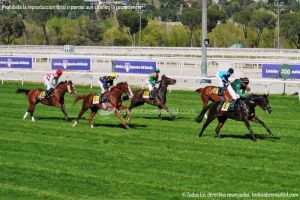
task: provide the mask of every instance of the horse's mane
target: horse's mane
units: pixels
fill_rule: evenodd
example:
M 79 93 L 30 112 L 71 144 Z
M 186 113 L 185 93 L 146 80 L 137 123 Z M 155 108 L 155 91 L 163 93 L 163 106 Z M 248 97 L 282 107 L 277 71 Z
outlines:
M 62 81 L 56 86 L 59 86 L 63 84 L 67 83 L 67 81 Z
M 127 82 L 121 82 L 116 85 L 114 86 L 119 86 L 126 83 Z

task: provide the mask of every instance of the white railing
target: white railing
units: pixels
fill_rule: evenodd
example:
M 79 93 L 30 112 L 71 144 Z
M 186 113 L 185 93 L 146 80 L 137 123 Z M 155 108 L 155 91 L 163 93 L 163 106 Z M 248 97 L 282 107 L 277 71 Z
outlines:
M 25 80 L 26 82 L 25 77 L 28 76 L 32 77 L 33 76 L 37 76 L 40 78 L 44 74 L 48 73 L 48 71 L 40 71 L 22 70 L 18 70 L 8 69 L 1 72 L 1 83 L 2 85 L 7 81 L 9 80 L 20 81 L 23 87 Z M 298 91 L 299 101 L 300 99 L 300 80 L 290 80 L 270 79 L 250 79 L 251 84 L 258 83 L 263 84 L 265 89 L 264 93 L 268 91 L 269 84 L 279 83 L 277 84 L 286 84 L 293 85 L 297 87 L 298 87 Z M 105 73 L 83 72 L 73 72 L 67 71 L 63 73 L 65 74 L 64 75 L 68 81 L 70 76 L 71 77 L 75 75 L 79 75 L 81 78 L 81 80 L 83 76 L 88 81 L 88 83 L 92 89 L 95 84 L 94 76 L 95 77 L 103 76 L 105 75 L 109 75 L 109 73 Z M 131 80 L 131 84 L 132 84 L 143 87 L 145 86 L 145 79 L 147 79 L 148 75 L 138 74 L 121 74 L 122 78 L 127 80 Z M 217 79 L 214 77 L 204 77 L 196 76 L 198 77 L 190 76 L 168 76 L 168 77 L 176 79 L 180 79 L 192 81 L 190 83 L 190 84 L 194 84 L 195 83 L 191 80 L 203 80 L 203 79 L 215 81 Z M 7 76 L 6 77 L 6 73 L 18 73 L 17 78 L 11 78 Z M 184 82 L 179 83 L 183 85 L 188 83 L 184 81 Z M 134 81 L 133 78 L 137 78 L 137 81 Z M 36 81 L 39 82 L 41 81 Z M 175 87 L 170 87 L 173 88 Z

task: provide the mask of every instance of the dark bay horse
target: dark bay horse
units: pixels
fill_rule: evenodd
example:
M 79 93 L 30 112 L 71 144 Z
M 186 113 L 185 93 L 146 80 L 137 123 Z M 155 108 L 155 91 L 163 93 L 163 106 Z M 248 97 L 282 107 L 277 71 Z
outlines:
M 235 107 L 233 111 L 222 111 L 223 102 L 216 102 L 212 103 L 203 110 L 197 118 L 196 120 L 199 124 L 202 120 L 207 110 L 209 110 L 208 118 L 203 126 L 199 136 L 200 138 L 206 128 L 214 119 L 218 118 L 219 122 L 215 130 L 216 132 L 216 136 L 220 137 L 220 130 L 223 126 L 228 118 L 233 119 L 239 121 L 243 121 L 249 131 L 252 140 L 256 141 L 253 131 L 250 125 L 249 120 L 260 124 L 266 129 L 270 136 L 272 136 L 271 130 L 267 127 L 263 121 L 258 118 L 255 114 L 255 107 L 257 106 L 261 107 L 264 111 L 268 113 L 268 114 L 272 112 L 272 110 L 269 104 L 268 95 L 259 96 L 253 95 L 249 97 L 244 99 L 238 99 Z
M 126 110 L 126 112 L 129 117 L 128 119 L 130 120 L 130 112 L 129 112 L 127 107 L 123 106 L 122 103 L 121 95 L 124 93 L 130 97 L 128 98 L 132 98 L 133 95 L 129 86 L 126 82 L 123 82 L 119 83 L 115 86 L 108 92 L 106 94 L 110 100 L 109 102 L 94 104 L 93 103 L 93 99 L 96 94 L 91 94 L 83 95 L 79 96 L 75 99 L 74 104 L 79 100 L 83 100 L 82 107 L 82 108 L 76 120 L 73 125 L 73 127 L 75 127 L 82 116 L 88 109 L 91 109 L 91 113 L 89 119 L 89 123 L 92 129 L 94 127 L 93 124 L 93 119 L 98 110 L 101 109 L 112 111 L 114 111 L 114 114 L 117 116 L 124 126 L 124 127 L 128 129 L 129 127 L 126 123 L 122 116 L 120 115 L 119 110 Z
M 66 81 L 64 82 L 60 82 L 54 90 L 52 94 L 49 98 L 50 99 L 42 98 L 40 96 L 41 92 L 45 92 L 44 91 L 43 89 L 34 89 L 30 90 L 26 89 L 20 89 L 20 88 L 16 90 L 16 93 L 24 93 L 27 95 L 28 99 L 29 105 L 28 109 L 23 118 L 24 119 L 26 118 L 29 113 L 33 122 L 34 121 L 35 121 L 33 114 L 35 109 L 36 104 L 41 103 L 45 105 L 51 106 L 60 107 L 62 111 L 64 114 L 66 120 L 68 120 L 68 116 L 65 107 L 64 100 L 64 96 L 66 92 L 68 92 L 74 96 L 78 94 L 77 93 L 73 84 L 72 81 Z
M 141 89 L 139 90 L 134 92 L 134 96 L 132 97 L 130 106 L 128 107 L 130 112 L 133 108 L 143 105 L 145 103 L 156 106 L 158 107 L 160 112 L 159 113 L 158 118 L 161 119 L 161 109 L 165 109 L 169 114 L 170 112 L 173 119 L 174 117 L 170 110 L 165 104 L 166 104 L 166 100 L 167 90 L 168 85 L 172 85 L 176 84 L 176 80 L 174 79 L 169 78 L 164 75 L 163 75 L 160 82 L 159 86 L 156 92 L 155 98 L 153 100 L 148 97 L 146 98 L 143 97 L 144 93 L 147 90 Z
M 195 90 L 195 92 L 199 93 L 200 96 L 202 101 L 202 109 L 203 111 L 208 104 L 209 100 L 214 101 L 212 102 L 217 102 L 227 100 L 232 100 L 232 98 L 230 94 L 227 89 L 224 91 L 224 95 L 222 96 L 220 96 L 213 91 L 217 88 L 219 87 L 211 86 L 206 86 L 206 87 Z

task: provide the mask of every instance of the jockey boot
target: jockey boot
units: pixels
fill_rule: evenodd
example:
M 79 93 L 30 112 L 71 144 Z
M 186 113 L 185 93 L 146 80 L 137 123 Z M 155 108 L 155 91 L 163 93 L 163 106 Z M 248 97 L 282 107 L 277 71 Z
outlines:
M 106 95 L 105 94 L 104 92 L 102 95 L 101 93 L 100 100 L 101 104 L 102 103 L 107 101 L 108 99 Z
M 149 96 L 150 100 L 154 100 L 155 96 L 153 95 L 155 94 L 154 91 L 155 90 L 151 91 L 150 92 L 150 98 Z
M 51 94 L 53 90 L 53 88 L 49 88 L 51 89 L 45 91 L 45 98 L 48 99 L 49 99 Z
M 229 110 L 232 111 L 234 111 L 234 109 L 236 105 L 237 100 L 233 99 L 230 104 Z

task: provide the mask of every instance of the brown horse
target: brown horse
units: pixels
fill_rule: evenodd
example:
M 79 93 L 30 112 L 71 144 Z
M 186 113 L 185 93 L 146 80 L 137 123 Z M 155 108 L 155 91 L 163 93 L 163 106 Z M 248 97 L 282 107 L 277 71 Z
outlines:
M 214 102 L 217 102 L 227 100 L 232 100 L 232 98 L 230 94 L 227 89 L 224 91 L 224 95 L 222 96 L 219 95 L 214 93 L 214 89 L 219 87 L 211 86 L 206 86 L 206 87 L 195 90 L 195 92 L 199 93 L 200 96 L 202 101 L 202 112 L 205 109 L 209 101 L 210 100 Z
M 130 112 L 129 112 L 127 107 L 122 105 L 122 101 L 121 97 L 122 93 L 124 93 L 130 97 L 131 99 L 133 95 L 129 86 L 126 82 L 122 82 L 120 83 L 119 83 L 110 90 L 111 91 L 104 94 L 109 96 L 110 101 L 108 102 L 103 103 L 93 104 L 93 99 L 96 94 L 91 94 L 83 95 L 79 96 L 75 99 L 74 104 L 79 100 L 83 100 L 82 107 L 82 108 L 76 120 L 73 125 L 73 127 L 75 127 L 82 116 L 88 109 L 91 109 L 92 113 L 90 114 L 89 121 L 91 128 L 93 128 L 93 119 L 98 110 L 101 109 L 112 111 L 114 111 L 114 114 L 117 116 L 124 126 L 124 127 L 128 129 L 129 127 L 126 123 L 122 116 L 120 115 L 119 110 L 126 110 L 127 115 L 129 116 L 129 121 L 130 119 Z
M 270 137 L 273 135 L 270 129 L 266 126 L 264 122 L 257 117 L 255 111 L 255 107 L 258 106 L 262 108 L 266 113 L 270 114 L 272 111 L 271 107 L 269 104 L 268 95 L 259 96 L 253 95 L 247 98 L 243 99 L 238 99 L 235 107 L 233 111 L 223 111 L 222 107 L 224 103 L 220 102 L 216 102 L 212 103 L 205 108 L 199 115 L 196 120 L 199 124 L 202 120 L 207 110 L 209 110 L 208 118 L 202 128 L 199 134 L 200 138 L 206 128 L 213 120 L 217 118 L 219 122 L 215 130 L 217 137 L 221 138 L 220 131 L 227 120 L 228 118 L 243 122 L 249 131 L 250 132 L 250 136 L 253 141 L 256 141 L 256 138 L 250 125 L 250 121 L 261 124 L 268 132 Z
M 29 105 L 28 109 L 23 118 L 24 119 L 26 119 L 27 115 L 30 114 L 32 121 L 35 121 L 33 114 L 35 109 L 36 104 L 41 103 L 45 105 L 51 106 L 60 107 L 62 111 L 64 114 L 66 120 L 68 120 L 68 116 L 65 107 L 64 100 L 64 96 L 67 91 L 74 96 L 74 95 L 78 95 L 72 82 L 73 81 L 66 81 L 64 82 L 60 82 L 54 90 L 52 94 L 49 98 L 49 99 L 42 97 L 40 97 L 41 92 L 45 91 L 42 89 L 34 89 L 30 90 L 26 89 L 20 89 L 20 88 L 16 90 L 16 93 L 24 93 L 27 95 L 28 99 Z
M 161 119 L 161 109 L 165 109 L 168 113 L 170 113 L 172 118 L 175 118 L 172 114 L 169 108 L 165 105 L 166 103 L 166 99 L 167 89 L 168 85 L 172 85 L 176 84 L 176 80 L 174 79 L 169 78 L 164 75 L 163 75 L 160 82 L 159 86 L 156 92 L 155 98 L 153 100 L 148 97 L 144 97 L 144 94 L 145 90 L 143 89 L 141 89 L 135 92 L 133 98 L 132 98 L 130 106 L 128 107 L 130 112 L 134 107 L 137 107 L 144 104 L 145 103 L 149 103 L 147 104 L 153 105 L 158 107 L 160 112 L 159 113 L 158 118 Z

